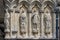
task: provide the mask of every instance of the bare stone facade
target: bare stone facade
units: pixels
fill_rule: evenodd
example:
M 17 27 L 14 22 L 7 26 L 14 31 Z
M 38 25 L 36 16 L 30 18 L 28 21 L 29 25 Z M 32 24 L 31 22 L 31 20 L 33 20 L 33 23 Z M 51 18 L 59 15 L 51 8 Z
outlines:
M 4 31 L 5 35 L 4 39 L 56 39 L 57 35 L 56 37 L 56 23 L 57 25 L 56 18 L 57 16 L 55 15 L 59 12 L 56 10 L 60 9 L 57 7 L 57 3 L 56 0 L 55 1 L 53 0 L 4 0 L 4 7 L 5 13 L 4 20 L 5 30 Z

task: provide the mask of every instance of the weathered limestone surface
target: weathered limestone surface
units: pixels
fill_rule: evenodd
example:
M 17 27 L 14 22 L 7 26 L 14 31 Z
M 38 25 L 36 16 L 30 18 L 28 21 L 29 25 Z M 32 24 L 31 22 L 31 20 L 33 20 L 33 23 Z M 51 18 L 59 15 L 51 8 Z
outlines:
M 44 39 L 42 38 L 48 39 L 52 38 L 52 39 L 56 38 L 56 18 L 55 9 L 56 5 L 55 7 L 55 1 L 49 0 L 43 0 L 45 1 L 37 0 L 38 1 L 34 0 L 30 1 L 31 0 L 4 0 L 5 5 L 4 6 L 4 10 L 6 11 L 5 14 L 4 19 L 4 23 L 6 28 L 5 29 L 5 39 L 15 39 L 15 38 L 19 39 L 23 38 L 22 39 L 28 38 L 32 39 L 30 38 L 35 39 Z M 3 18 L 2 16 L 1 18 Z
M 53 1 L 49 0 L 49 2 L 47 2 L 47 0 L 44 1 L 38 0 L 36 2 L 35 0 L 20 0 L 18 1 L 18 0 L 16 1 L 15 0 L 7 0 L 8 1 L 4 0 L 4 3 L 5 3 L 4 8 L 6 12 L 4 13 L 4 10 L 3 10 L 3 1 L 0 0 L 0 3 L 1 5 L 0 5 L 0 23 L 5 23 L 6 28 L 5 28 L 5 39 L 12 39 L 13 38 L 15 39 L 15 38 L 18 38 L 19 39 L 19 38 L 24 38 L 25 39 L 25 38 L 33 38 L 34 39 L 36 38 L 36 39 L 39 39 L 40 38 L 41 39 L 41 38 L 56 38 L 56 29 L 55 28 L 57 27 L 55 25 L 57 24 L 55 22 L 56 22 L 56 14 L 55 14 L 55 7 L 56 5 L 54 3 L 52 3 Z M 46 24 L 45 23 L 46 27 L 44 26 L 44 14 L 45 12 L 44 12 L 45 8 L 48 8 L 46 7 L 47 6 L 47 3 L 49 5 L 49 8 L 50 8 L 49 10 L 49 12 L 47 12 L 48 13 L 48 15 L 45 15 L 48 16 L 49 15 L 52 18 L 49 20 L 49 18 L 48 18 L 48 22 L 46 22 Z M 2 33 L 2 28 L 0 33 L 2 34 L 1 36 L 4 34 Z M 49 33 L 47 33 L 47 35 L 45 35 L 45 31 L 47 32 L 49 32 Z M 55 31 L 52 32 L 52 29 L 55 30 Z M 48 26 L 51 28 L 47 29 Z M 50 15 L 49 14 L 52 14 L 53 16 Z M 51 11 L 52 10 L 52 13 L 50 13 Z M 52 20 L 52 22 L 50 22 Z M 49 22 L 51 23 L 49 24 Z M 49 25 L 47 25 L 48 23 Z M 52 9 L 50 10 L 50 9 Z M 46 30 L 44 31 L 44 30 Z M 55 2 L 55 1 L 54 1 Z M 49 2 L 50 2 L 50 3 Z M 54 6 L 55 5 L 55 6 Z M 5 6 L 6 6 L 6 7 Z M 50 7 L 51 7 L 51 8 Z M 3 13 L 4 13 L 4 14 Z M 5 16 L 4 16 L 5 15 Z M 34 16 L 34 17 L 33 16 Z M 46 17 L 47 18 L 47 17 Z M 4 22 L 3 22 L 4 21 Z M 50 25 L 50 26 L 49 25 Z M 53 26 L 52 25 L 53 25 Z M 53 27 L 53 28 L 52 28 Z M 50 33 L 50 34 L 49 33 Z M 48 37 L 49 36 L 49 37 Z
M 36 39 L 45 38 L 49 39 L 52 38 L 56 38 L 56 25 L 55 27 L 56 23 L 56 15 L 53 7 L 55 6 L 52 2 L 54 1 L 49 0 L 48 2 L 50 2 L 48 5 L 47 1 L 48 0 L 44 0 L 42 5 L 41 6 L 40 0 L 34 1 L 36 0 L 29 1 L 31 0 L 27 0 L 23 1 L 21 0 L 17 1 L 15 0 L 9 1 L 11 0 L 6 0 L 5 3 L 6 9 L 5 7 L 6 14 L 5 12 L 4 22 L 6 26 L 5 31 L 5 39 L 18 38 L 18 39 L 21 38 L 26 39 L 24 38 L 29 38 Z M 30 2 L 30 3 L 27 2 L 31 1 Z M 50 5 L 50 3 L 51 3 L 51 4 Z M 52 7 L 52 5 L 53 5 L 53 6 Z M 43 7 L 42 8 L 42 6 L 43 6 Z M 53 36 L 53 34 L 54 34 L 54 35 Z

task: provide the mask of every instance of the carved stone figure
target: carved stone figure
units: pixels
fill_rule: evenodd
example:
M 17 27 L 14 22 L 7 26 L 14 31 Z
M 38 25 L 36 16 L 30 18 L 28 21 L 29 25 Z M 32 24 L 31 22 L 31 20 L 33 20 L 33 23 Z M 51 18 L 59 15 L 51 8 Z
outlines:
M 33 25 L 33 31 L 37 32 L 37 28 L 38 24 L 37 26 L 38 22 L 39 19 L 37 14 L 34 14 L 33 17 L 32 21 Z
M 21 27 L 21 32 L 25 32 L 26 31 L 25 28 L 26 22 L 26 18 L 25 13 L 22 13 L 20 18 L 21 22 L 20 20 L 21 25 L 20 23 Z
M 33 35 L 38 34 L 39 26 L 40 28 L 39 24 L 40 20 L 39 22 L 40 17 L 39 19 L 39 13 L 37 9 L 39 8 L 35 5 L 32 12 L 33 12 L 32 17 L 32 21 L 31 19 L 32 23 L 32 29 Z
M 52 34 L 52 20 L 51 9 L 50 11 L 49 7 L 46 7 L 44 15 L 44 23 L 45 29 L 44 29 L 46 37 L 47 35 L 48 37 L 51 33 Z M 53 35 L 51 35 L 51 36 L 52 36 Z
M 26 20 L 27 22 L 27 17 L 26 13 L 27 13 L 26 9 L 24 5 L 23 4 L 21 8 L 21 12 L 20 15 L 21 13 L 20 20 L 20 32 L 21 34 L 25 34 L 26 32 L 27 27 L 26 29 L 27 26 L 27 24 Z
M 46 28 L 46 32 L 50 32 L 50 30 L 49 30 L 51 26 L 51 18 L 50 13 L 47 13 L 47 15 L 45 15 L 45 20 L 46 24 L 45 22 Z
M 10 14 L 9 14 L 7 9 L 6 8 L 5 20 L 4 20 L 6 27 L 6 31 L 9 31 L 9 24 Z
M 9 22 L 10 16 L 9 12 L 8 14 L 8 9 L 6 9 L 5 18 L 4 17 L 4 22 L 6 26 L 5 31 L 6 35 L 5 33 L 5 38 L 9 38 L 10 26 Z

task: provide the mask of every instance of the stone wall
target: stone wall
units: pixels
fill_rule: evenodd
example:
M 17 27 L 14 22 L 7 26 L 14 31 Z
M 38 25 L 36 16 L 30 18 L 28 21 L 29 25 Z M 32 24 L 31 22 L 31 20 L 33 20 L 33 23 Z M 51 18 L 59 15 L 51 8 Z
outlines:
M 48 38 L 46 39 L 54 38 L 52 39 L 56 38 L 56 15 L 55 10 L 56 12 L 55 8 L 56 10 L 56 3 L 55 5 L 56 2 L 55 1 L 47 0 L 42 1 L 42 4 L 40 0 L 31 0 L 33 1 L 27 0 L 18 0 L 20 1 L 15 0 L 9 1 L 11 0 L 4 0 L 5 4 L 5 8 L 4 6 L 6 13 L 5 12 L 4 22 L 6 27 L 5 32 L 5 39 L 18 38 L 18 39 L 21 38 L 25 39 L 26 38 L 31 38 L 33 39 L 38 38 L 36 39 L 44 38 Z
M 1 24 L 0 28 L 0 32 L 1 36 L 0 34 L 0 39 L 3 40 L 3 36 L 5 35 L 4 32 L 4 27 L 5 29 L 4 22 L 5 13 L 6 13 L 4 10 L 5 6 L 5 2 L 4 1 L 6 0 L 0 0 L 0 24 Z M 15 11 L 18 13 L 19 13 L 19 11 Z M 31 13 L 31 11 L 28 12 Z M 12 9 L 11 11 L 13 11 Z M 42 1 L 41 2 L 42 4 Z M 12 5 L 13 7 L 13 4 Z M 17 10 L 17 9 L 16 8 L 16 10 Z M 11 14 L 12 16 L 12 13 Z M 15 17 L 14 16 L 14 18 L 15 18 Z M 16 21 L 16 20 L 15 19 L 15 21 Z M 13 21 L 12 20 L 12 22 L 13 22 Z M 59 23 L 60 25 L 60 22 Z M 2 27 L 2 25 L 3 25 L 3 26 Z M 59 28 L 60 28 L 60 27 L 59 26 Z M 59 31 L 59 33 L 60 33 L 60 32 Z M 60 38 L 60 37 L 59 36 L 59 38 Z

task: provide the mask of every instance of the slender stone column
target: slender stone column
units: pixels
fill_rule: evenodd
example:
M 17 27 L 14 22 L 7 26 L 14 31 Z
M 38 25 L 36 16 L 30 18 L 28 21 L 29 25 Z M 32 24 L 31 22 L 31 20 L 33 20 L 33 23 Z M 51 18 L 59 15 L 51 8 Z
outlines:
M 43 22 L 44 24 L 43 19 L 44 13 L 41 13 L 41 38 L 44 38 L 45 37 L 44 32 L 44 27 Z
M 32 33 L 31 24 L 31 13 L 29 13 L 29 37 L 31 38 L 32 37 Z
M 60 40 L 60 11 L 59 13 L 59 40 Z
M 56 38 L 56 15 L 57 14 L 53 13 L 53 38 Z

